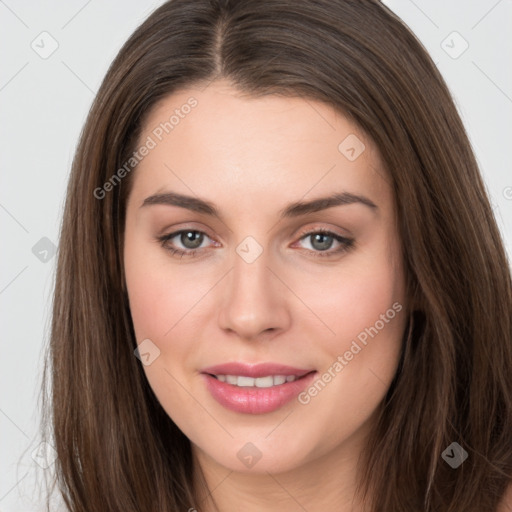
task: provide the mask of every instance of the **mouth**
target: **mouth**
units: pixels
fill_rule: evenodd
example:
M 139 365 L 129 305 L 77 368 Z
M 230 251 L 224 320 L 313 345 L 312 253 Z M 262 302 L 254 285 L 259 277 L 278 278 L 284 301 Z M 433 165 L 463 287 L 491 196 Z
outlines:
M 229 384 L 233 386 L 242 387 L 269 388 L 282 385 L 286 383 L 293 382 L 304 378 L 308 375 L 316 372 L 313 370 L 303 375 L 269 375 L 255 378 L 250 376 L 240 375 L 213 374 L 207 373 L 207 374 L 221 382 Z
M 286 366 L 271 364 L 264 364 L 253 366 L 236 363 L 231 363 L 206 369 L 201 372 L 206 388 L 214 399 L 224 408 L 237 413 L 254 414 L 270 413 L 289 403 L 311 384 L 318 372 L 314 370 L 303 370 Z
M 258 381 L 264 388 L 271 384 L 269 378 L 275 379 L 277 384 L 284 383 L 287 378 L 289 382 L 300 378 L 315 370 L 311 368 L 307 369 L 299 368 L 281 364 L 269 362 L 253 364 L 242 362 L 230 362 L 203 368 L 201 372 L 212 376 L 223 382 L 227 382 L 234 385 L 247 386 L 258 386 L 258 384 L 254 384 L 252 380 L 244 380 L 250 378 Z M 285 381 L 281 381 L 284 376 Z

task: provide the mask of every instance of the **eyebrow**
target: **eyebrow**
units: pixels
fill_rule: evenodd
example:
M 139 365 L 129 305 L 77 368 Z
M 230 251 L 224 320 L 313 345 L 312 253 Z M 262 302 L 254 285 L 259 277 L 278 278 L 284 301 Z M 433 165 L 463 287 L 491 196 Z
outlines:
M 308 201 L 298 201 L 290 204 L 279 212 L 281 218 L 292 218 L 320 211 L 337 206 L 355 204 L 361 204 L 369 208 L 374 211 L 378 210 L 378 206 L 367 197 L 347 192 L 342 192 Z M 153 205 L 167 205 L 181 207 L 189 210 L 221 219 L 221 215 L 215 205 L 208 201 L 194 197 L 180 194 L 173 192 L 168 192 L 157 194 L 147 197 L 143 202 L 142 207 Z

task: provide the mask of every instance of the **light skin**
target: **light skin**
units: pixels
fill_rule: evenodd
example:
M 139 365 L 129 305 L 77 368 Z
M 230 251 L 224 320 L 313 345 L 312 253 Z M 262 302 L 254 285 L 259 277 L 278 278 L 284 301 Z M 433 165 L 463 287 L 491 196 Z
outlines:
M 140 138 L 141 143 L 192 96 L 199 102 L 140 162 L 133 174 L 133 186 L 127 205 L 124 252 L 126 282 L 137 343 L 149 338 L 161 354 L 144 368 L 148 381 L 166 412 L 191 441 L 196 464 L 201 467 L 220 511 L 363 511 L 355 496 L 357 462 L 378 408 L 397 370 L 407 310 L 401 252 L 392 191 L 375 145 L 355 124 L 326 104 L 296 97 L 268 96 L 255 99 L 243 96 L 226 81 L 215 81 L 203 90 L 192 87 L 167 97 L 151 110 Z M 319 377 L 350 349 L 352 340 L 383 317 L 395 302 L 403 307 L 344 367 L 306 406 L 295 399 L 273 412 L 254 416 L 227 410 L 208 393 L 200 373 L 205 367 L 226 362 L 274 362 L 317 371 Z M 370 201 L 375 207 L 359 201 L 283 218 L 279 215 L 292 203 L 310 201 L 344 191 Z M 214 204 L 221 218 L 169 204 L 144 204 L 146 198 L 171 192 L 199 198 Z M 169 247 L 189 251 L 200 244 L 178 234 L 164 244 L 157 238 L 181 230 L 205 233 L 195 256 L 171 255 Z M 365 149 L 353 162 L 337 147 L 351 133 L 364 143 Z M 263 252 L 248 264 L 235 249 L 247 237 L 254 239 Z M 236 455 L 249 441 L 262 453 L 259 461 L 248 469 Z M 314 237 L 319 228 L 354 242 L 346 247 L 333 236 Z M 215 510 L 209 498 L 189 505 L 207 512 Z

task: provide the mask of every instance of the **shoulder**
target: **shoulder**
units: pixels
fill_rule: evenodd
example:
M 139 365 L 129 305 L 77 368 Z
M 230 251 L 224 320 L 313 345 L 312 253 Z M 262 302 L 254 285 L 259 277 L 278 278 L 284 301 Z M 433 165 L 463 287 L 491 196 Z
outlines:
M 499 504 L 498 508 L 496 512 L 512 512 L 512 482 L 508 487 L 502 499 Z

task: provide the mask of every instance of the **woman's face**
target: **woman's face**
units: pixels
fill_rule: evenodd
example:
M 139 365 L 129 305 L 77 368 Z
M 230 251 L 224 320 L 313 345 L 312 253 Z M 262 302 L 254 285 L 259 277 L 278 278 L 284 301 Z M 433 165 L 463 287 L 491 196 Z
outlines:
M 361 445 L 379 403 L 383 398 L 397 369 L 405 320 L 404 280 L 392 192 L 376 148 L 357 126 L 325 104 L 311 100 L 273 96 L 245 99 L 225 81 L 214 82 L 202 91 L 194 87 L 166 97 L 150 113 L 139 141 L 138 163 L 127 207 L 124 259 L 131 313 L 145 373 L 164 410 L 191 441 L 199 460 L 241 472 L 278 472 L 296 469 L 325 457 L 349 457 Z M 239 367 L 211 369 L 227 363 L 240 363 Z M 288 367 L 258 366 L 264 363 Z

